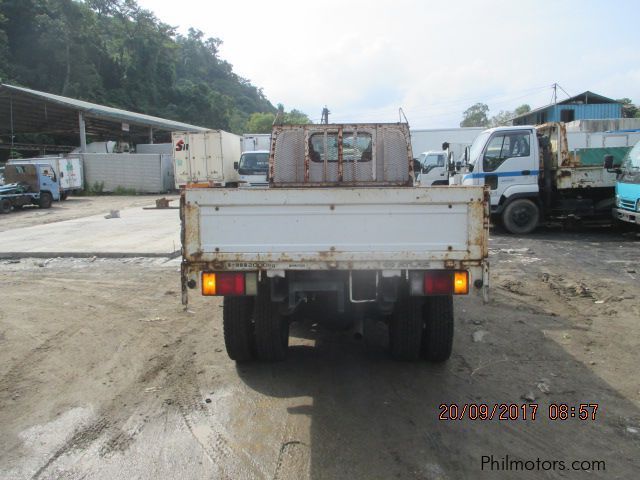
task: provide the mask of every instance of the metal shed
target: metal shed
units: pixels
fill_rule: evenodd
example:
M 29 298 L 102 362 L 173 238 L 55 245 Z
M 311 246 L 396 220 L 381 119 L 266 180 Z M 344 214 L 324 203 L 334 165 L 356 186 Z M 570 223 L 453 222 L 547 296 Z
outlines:
M 571 122 L 576 120 L 589 119 L 612 119 L 622 117 L 622 105 L 617 101 L 594 93 L 587 90 L 586 92 L 556 103 L 530 111 L 513 119 L 513 125 L 535 125 L 550 122 Z
M 154 143 L 154 137 L 158 137 L 165 141 L 169 141 L 171 131 L 181 131 L 204 132 L 206 128 L 171 120 L 129 111 L 17 86 L 0 83 L 0 147 L 20 149 L 20 145 L 15 145 L 12 140 L 16 134 L 35 133 L 54 135 L 78 135 L 81 152 L 86 149 L 87 134 L 102 138 L 126 135 L 131 138 L 135 138 L 140 143 Z M 51 146 L 51 151 L 56 151 L 55 146 Z

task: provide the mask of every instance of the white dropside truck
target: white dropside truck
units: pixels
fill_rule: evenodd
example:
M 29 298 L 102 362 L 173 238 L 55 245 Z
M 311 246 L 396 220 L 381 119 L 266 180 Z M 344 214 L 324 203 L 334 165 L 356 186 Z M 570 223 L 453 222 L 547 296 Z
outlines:
M 221 130 L 213 130 L 199 133 L 189 132 L 173 132 L 172 136 L 175 183 L 177 189 L 189 184 L 200 184 L 214 186 L 238 187 L 239 178 L 238 173 L 234 167 L 241 155 L 241 137 L 237 135 Z
M 317 321 L 362 332 L 363 320 L 375 316 L 388 322 L 392 357 L 403 360 L 425 359 L 440 362 L 450 357 L 454 332 L 454 295 L 487 294 L 488 284 L 488 193 L 484 187 L 443 186 L 425 187 L 413 186 L 413 163 L 408 124 L 335 124 L 319 125 L 274 126 L 269 168 L 270 188 L 239 189 L 186 187 L 181 194 L 182 248 L 182 301 L 187 304 L 189 291 L 224 297 L 223 312 L 224 339 L 229 357 L 237 361 L 284 359 L 288 347 L 289 325 L 298 310 Z
M 502 222 L 507 231 L 516 234 L 525 234 L 533 231 L 542 220 L 610 220 L 615 198 L 614 193 L 616 174 L 603 169 L 604 155 L 612 155 L 619 163 L 631 147 L 625 145 L 609 146 L 594 145 L 587 137 L 601 138 L 603 134 L 591 133 L 568 134 L 563 123 L 549 123 L 538 126 L 524 126 L 500 127 L 487 130 L 477 137 L 465 154 L 465 165 L 462 170 L 461 181 L 462 185 L 488 186 L 490 190 L 491 212 L 495 219 Z M 461 178 L 459 173 L 452 178 Z

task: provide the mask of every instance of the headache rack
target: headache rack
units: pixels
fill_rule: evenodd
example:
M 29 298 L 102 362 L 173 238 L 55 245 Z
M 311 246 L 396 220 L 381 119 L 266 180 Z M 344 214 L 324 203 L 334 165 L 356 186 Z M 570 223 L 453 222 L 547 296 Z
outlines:
M 413 164 L 409 128 L 407 123 L 393 124 L 339 124 L 317 125 L 295 125 L 273 126 L 269 171 L 270 187 L 327 186 L 409 186 L 413 184 Z

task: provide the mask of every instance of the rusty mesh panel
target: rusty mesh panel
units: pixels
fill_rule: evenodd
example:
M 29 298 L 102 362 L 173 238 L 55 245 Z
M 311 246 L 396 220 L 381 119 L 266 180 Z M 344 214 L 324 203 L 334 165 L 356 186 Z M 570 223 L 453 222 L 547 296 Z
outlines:
M 276 150 L 277 154 L 274 159 L 274 168 L 273 179 L 275 183 L 301 183 L 305 181 L 304 168 L 305 149 L 304 140 L 304 131 L 302 129 L 279 132 L 276 142 Z
M 345 162 L 344 166 L 343 181 L 350 182 L 372 182 L 376 180 L 375 175 L 376 170 L 374 160 L 375 146 L 375 132 L 368 131 L 355 131 L 345 133 L 343 142 L 345 146 L 344 151 Z
M 382 166 L 384 174 L 384 181 L 393 182 L 404 182 L 409 179 L 408 150 L 405 138 L 400 131 L 385 129 L 383 135 L 379 135 L 378 150 L 378 155 L 382 156 L 382 160 L 378 159 L 378 167 Z M 379 182 L 382 179 L 378 178 Z
M 310 138 L 310 142 L 316 145 L 321 144 L 319 151 L 315 152 L 310 148 L 309 153 L 310 158 L 309 165 L 309 181 L 313 183 L 338 182 L 338 168 L 337 131 L 327 131 L 312 133 L 312 137 L 315 142 Z
M 347 124 L 337 125 L 284 126 L 274 130 L 275 146 L 270 168 L 272 186 L 299 186 L 306 185 L 327 186 L 344 184 L 355 185 L 405 185 L 410 183 L 409 170 L 408 127 L 392 124 Z

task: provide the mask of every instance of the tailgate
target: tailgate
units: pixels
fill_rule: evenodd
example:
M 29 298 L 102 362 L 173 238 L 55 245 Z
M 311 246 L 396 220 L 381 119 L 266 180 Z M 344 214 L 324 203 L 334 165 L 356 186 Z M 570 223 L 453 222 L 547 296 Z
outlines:
M 356 188 L 323 188 L 237 189 L 212 188 L 186 189 L 183 201 L 183 257 L 187 263 L 220 270 L 293 269 L 305 270 L 332 269 L 455 268 L 481 265 L 487 255 L 488 219 L 483 187 L 448 186 L 444 187 Z

